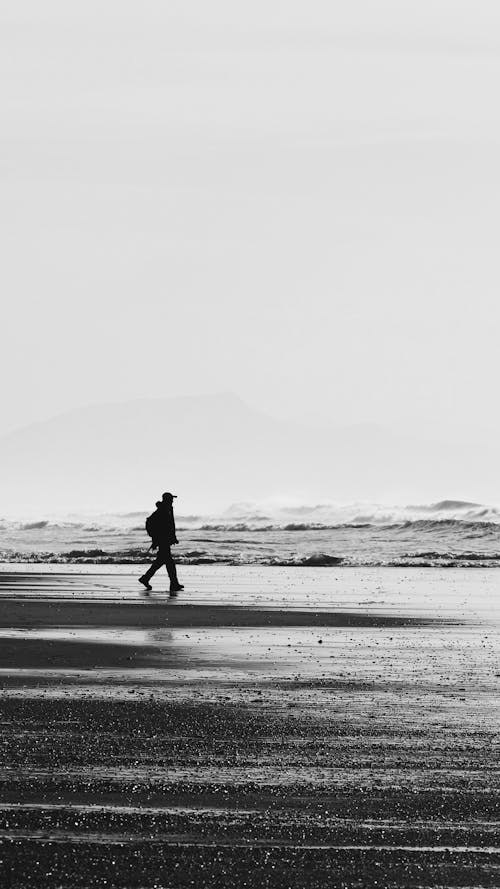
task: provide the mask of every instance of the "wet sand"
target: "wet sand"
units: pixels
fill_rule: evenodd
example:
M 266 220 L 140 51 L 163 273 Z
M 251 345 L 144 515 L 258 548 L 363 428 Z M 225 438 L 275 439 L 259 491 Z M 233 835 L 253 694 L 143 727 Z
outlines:
M 357 886 L 362 887 L 500 886 L 499 801 L 499 745 L 498 574 L 494 571 L 280 569 L 183 571 L 186 591 L 171 601 L 160 588 L 146 600 L 129 568 L 83 571 L 9 566 L 0 576 L 0 884 L 9 887 Z

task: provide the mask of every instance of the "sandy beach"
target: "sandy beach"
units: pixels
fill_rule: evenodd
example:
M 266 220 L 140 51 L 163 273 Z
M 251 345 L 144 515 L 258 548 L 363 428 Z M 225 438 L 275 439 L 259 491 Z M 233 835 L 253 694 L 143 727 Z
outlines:
M 495 570 L 375 569 L 184 568 L 185 592 L 170 601 L 159 578 L 151 597 L 143 597 L 131 567 L 8 565 L 0 573 L 0 647 L 1 703 L 0 824 L 2 885 L 10 887 L 359 886 L 499 886 L 500 875 L 498 747 L 499 743 L 498 576 Z

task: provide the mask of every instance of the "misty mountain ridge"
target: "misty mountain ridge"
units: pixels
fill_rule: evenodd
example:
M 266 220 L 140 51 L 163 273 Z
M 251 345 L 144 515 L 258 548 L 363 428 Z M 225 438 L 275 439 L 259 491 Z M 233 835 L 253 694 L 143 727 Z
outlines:
M 221 509 L 231 503 L 275 498 L 305 503 L 326 501 L 431 502 L 458 494 L 461 501 L 499 502 L 500 494 L 495 449 L 479 445 L 422 441 L 370 424 L 320 429 L 295 421 L 277 419 L 250 406 L 233 393 L 160 399 L 142 399 L 73 409 L 48 420 L 27 426 L 0 438 L 0 511 L 28 510 L 125 510 L 139 508 L 169 488 L 182 496 L 183 509 Z

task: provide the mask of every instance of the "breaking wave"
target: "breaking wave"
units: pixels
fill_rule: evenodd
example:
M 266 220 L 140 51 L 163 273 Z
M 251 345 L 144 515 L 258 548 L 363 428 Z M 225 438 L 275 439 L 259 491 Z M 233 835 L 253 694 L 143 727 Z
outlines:
M 500 568 L 500 552 L 450 552 L 429 551 L 402 553 L 395 558 L 373 553 L 343 556 L 323 553 L 309 554 L 270 555 L 248 552 L 230 553 L 187 553 L 176 555 L 177 565 L 203 566 L 212 567 L 220 565 L 231 566 L 305 568 L 362 567 L 401 568 Z M 129 565 L 145 565 L 151 563 L 152 555 L 143 549 L 133 549 L 113 552 L 100 549 L 87 549 L 56 553 L 43 551 L 33 552 L 0 551 L 0 561 L 7 563 L 56 564 Z
M 48 526 L 49 522 L 45 520 L 35 522 L 27 523 L 20 526 L 20 530 L 28 531 L 31 530 L 39 530 Z
M 222 512 L 214 515 L 188 514 L 177 513 L 177 526 L 186 530 L 232 531 L 256 531 L 283 530 L 296 531 L 334 529 L 341 527 L 362 528 L 373 526 L 398 525 L 419 522 L 434 522 L 485 523 L 500 524 L 500 508 L 468 501 L 448 499 L 429 504 L 393 506 L 366 503 L 338 504 L 328 502 L 310 505 L 270 504 L 261 507 L 257 504 L 247 503 L 234 504 Z M 19 520 L 0 519 L 0 529 L 15 531 L 48 531 L 60 529 L 117 533 L 143 530 L 147 510 L 113 514 L 85 515 L 78 514 L 53 517 L 36 517 Z

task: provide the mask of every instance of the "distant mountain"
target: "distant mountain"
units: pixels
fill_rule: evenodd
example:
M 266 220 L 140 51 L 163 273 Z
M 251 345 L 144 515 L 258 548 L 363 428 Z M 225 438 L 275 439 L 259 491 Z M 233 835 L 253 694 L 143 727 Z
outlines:
M 33 424 L 0 439 L 0 513 L 19 512 L 147 508 L 166 488 L 180 494 L 179 511 L 222 507 L 235 501 L 290 497 L 309 503 L 324 500 L 430 501 L 450 496 L 485 502 L 500 502 L 500 486 L 496 468 L 496 450 L 492 448 L 418 442 L 379 428 L 364 425 L 323 431 L 276 419 L 251 408 L 233 394 L 211 396 L 140 400 L 75 409 L 42 423 Z

